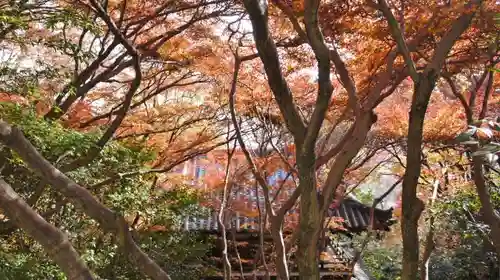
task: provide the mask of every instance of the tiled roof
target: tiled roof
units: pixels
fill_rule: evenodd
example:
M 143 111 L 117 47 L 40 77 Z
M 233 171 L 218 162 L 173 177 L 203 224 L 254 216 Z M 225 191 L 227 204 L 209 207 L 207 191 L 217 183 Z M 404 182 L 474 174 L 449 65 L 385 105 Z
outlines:
M 230 227 L 239 230 L 256 231 L 258 228 L 257 205 L 264 207 L 263 195 L 259 195 L 259 191 L 247 186 L 236 183 L 232 187 L 229 196 L 231 201 L 242 206 L 244 210 L 241 208 L 234 208 L 232 204 L 227 207 L 230 211 Z M 343 228 L 352 232 L 357 232 L 365 230 L 369 227 L 371 207 L 363 204 L 352 197 L 347 197 L 342 200 L 338 207 L 328 209 L 327 217 L 338 217 L 343 219 Z M 187 217 L 184 222 L 183 229 L 189 231 L 218 231 L 217 210 L 213 210 L 207 217 Z M 203 181 L 202 177 L 209 171 L 207 168 L 213 168 L 217 165 L 211 162 L 205 163 L 203 161 L 204 156 L 200 156 L 178 167 L 175 171 L 187 176 L 194 176 L 195 180 L 199 180 Z M 392 214 L 392 210 L 375 209 L 374 223 L 375 229 L 388 231 Z M 270 196 L 279 196 L 274 203 L 277 206 L 281 205 L 294 190 L 285 187 L 281 192 L 276 188 L 270 188 Z M 270 186 L 276 185 L 276 183 L 285 180 L 291 180 L 284 170 L 278 169 L 266 178 Z M 292 228 L 297 222 L 297 209 L 291 209 L 292 214 L 285 217 L 285 230 Z M 222 194 L 218 191 L 214 191 L 210 199 L 214 205 L 220 204 Z M 247 213 L 253 212 L 251 215 Z
M 359 232 L 365 230 L 369 227 L 371 211 L 371 207 L 367 206 L 356 200 L 351 198 L 345 198 L 338 207 L 329 209 L 328 213 L 328 217 L 340 217 L 343 221 L 343 228 L 351 232 Z M 184 230 L 191 231 L 218 231 L 219 229 L 217 215 L 219 214 L 215 211 L 212 211 L 208 217 L 201 218 L 189 217 L 184 220 Z M 236 212 L 231 216 L 231 228 L 235 228 L 239 230 L 256 231 L 258 230 L 258 217 L 248 217 Z M 375 208 L 374 215 L 374 225 L 376 230 L 389 230 L 389 226 L 391 225 L 390 219 L 392 218 L 392 209 L 386 210 Z
M 372 207 L 350 198 L 347 198 L 342 201 L 338 207 L 329 209 L 328 213 L 328 217 L 342 217 L 344 221 L 344 227 L 349 231 L 362 231 L 367 229 L 370 225 Z M 384 210 L 375 207 L 374 211 L 374 227 L 378 230 L 389 230 L 389 226 L 391 225 L 392 209 Z

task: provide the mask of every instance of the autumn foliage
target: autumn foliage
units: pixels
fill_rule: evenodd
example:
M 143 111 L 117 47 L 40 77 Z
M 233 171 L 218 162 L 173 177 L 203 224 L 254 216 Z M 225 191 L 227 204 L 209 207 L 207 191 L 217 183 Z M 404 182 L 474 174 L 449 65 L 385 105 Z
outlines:
M 223 0 L 181 1 L 67 0 L 0 3 L 0 42 L 3 56 L 0 69 L 0 109 L 2 121 L 2 176 L 27 202 L 22 213 L 39 214 L 51 224 L 55 237 L 61 228 L 85 230 L 76 252 L 70 244 L 66 252 L 79 262 L 78 252 L 88 249 L 84 239 L 99 231 L 124 238 L 110 241 L 103 233 L 102 240 L 87 242 L 134 249 L 120 251 L 116 261 L 127 258 L 146 276 L 156 279 L 169 279 L 164 268 L 139 245 L 148 241 L 152 252 L 158 248 L 149 234 L 170 234 L 187 218 L 197 214 L 182 208 L 192 203 L 214 211 L 222 221 L 240 214 L 253 219 L 236 231 L 251 226 L 261 234 L 270 234 L 274 248 L 272 268 L 283 278 L 289 277 L 287 254 L 298 245 L 300 274 L 317 275 L 316 254 L 325 224 L 321 220 L 330 207 L 338 207 L 344 198 L 371 184 L 379 187 L 375 193 L 400 192 L 399 186 L 378 186 L 385 175 L 406 186 L 402 201 L 393 202 L 395 216 L 408 225 L 408 217 L 412 216 L 411 226 L 418 244 L 418 227 L 434 227 L 416 215 L 401 215 L 401 209 L 418 208 L 412 204 L 423 200 L 424 214 L 431 218 L 435 200 L 452 200 L 465 192 L 479 195 L 481 206 L 495 200 L 487 190 L 497 186 L 498 153 L 500 98 L 498 1 L 407 1 L 311 0 L 235 1 Z M 36 152 L 21 153 L 15 144 L 24 143 L 22 135 L 8 132 L 17 126 L 46 160 L 43 166 L 32 166 L 28 157 Z M 486 214 L 485 223 L 500 233 L 499 217 Z M 7 236 L 16 226 L 6 218 L 0 232 Z M 61 179 L 44 171 L 55 167 L 69 177 Z M 107 228 L 104 224 L 116 211 L 118 222 Z M 418 123 L 418 113 L 423 121 L 423 133 L 409 123 Z M 331 219 L 332 227 L 343 229 L 342 219 Z M 413 250 L 405 242 L 406 261 Z M 500 237 L 491 245 L 500 250 Z M 439 196 L 434 195 L 434 184 L 439 184 Z M 101 267 L 95 263 L 81 270 Z M 51 136 L 51 129 L 62 136 Z M 18 235 L 17 243 L 27 238 Z M 413 272 L 418 264 L 413 258 Z

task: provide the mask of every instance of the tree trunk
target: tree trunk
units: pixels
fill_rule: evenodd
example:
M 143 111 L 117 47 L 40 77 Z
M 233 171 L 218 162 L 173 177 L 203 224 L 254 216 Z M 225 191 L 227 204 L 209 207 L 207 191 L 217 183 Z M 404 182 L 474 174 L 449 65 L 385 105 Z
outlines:
M 417 73 L 415 64 L 412 59 L 403 34 L 390 9 L 384 0 L 379 0 L 380 8 L 389 22 L 391 33 L 397 43 L 399 52 L 403 55 L 406 65 L 410 70 L 410 75 L 414 82 L 414 90 L 409 117 L 407 160 L 403 182 L 402 201 L 402 220 L 401 225 L 403 241 L 403 263 L 402 280 L 415 280 L 418 276 L 419 252 L 418 221 L 424 207 L 423 203 L 417 196 L 417 187 L 421 169 L 421 161 L 423 130 L 424 120 L 430 97 L 443 66 L 449 53 L 458 39 L 469 26 L 475 14 L 476 10 L 481 4 L 482 0 L 472 0 L 465 5 L 466 12 L 456 19 L 446 34 L 442 37 L 435 50 L 432 58 L 422 73 Z
M 421 264 L 420 273 L 420 280 L 429 280 L 429 266 L 431 254 L 435 247 L 434 238 L 434 226 L 435 216 L 431 211 L 429 221 L 428 232 L 426 236 L 425 245 Z M 429 206 L 429 210 L 433 208 L 437 196 L 439 184 L 439 179 L 436 179 L 433 186 L 433 192 Z
M 231 232 L 233 245 L 234 245 L 234 249 L 236 257 L 238 261 L 240 275 L 241 279 L 245 279 L 244 277 L 244 273 L 242 261 L 239 252 L 236 237 L 236 229 L 237 228 L 233 227 Z
M 232 270 L 228 255 L 228 246 L 226 230 L 224 212 L 224 206 L 221 205 L 221 208 L 219 212 L 218 218 L 218 222 L 219 228 L 221 232 L 221 241 L 223 246 L 222 251 L 222 259 L 224 270 L 224 279 L 226 280 L 230 280 L 231 278 L 231 274 Z M 224 197 L 226 194 L 226 192 L 224 192 Z M 225 202 L 222 203 L 225 204 Z
M 69 199 L 70 202 L 90 217 L 98 222 L 103 230 L 112 234 L 117 244 L 123 249 L 124 253 L 133 264 L 135 264 L 142 273 L 156 280 L 170 280 L 169 276 L 158 264 L 142 251 L 133 238 L 129 226 L 125 220 L 124 217 L 114 212 L 95 199 L 93 195 L 85 188 L 77 184 L 46 160 L 24 136 L 20 130 L 0 120 L 0 141 L 18 154 L 26 164 L 45 180 L 56 190 Z
M 70 280 L 93 280 L 94 278 L 86 265 L 81 259 L 76 251 L 71 244 L 67 237 L 57 228 L 46 221 L 29 206 L 11 187 L 11 186 L 2 179 L 0 179 L 0 206 L 9 218 L 19 227 L 25 231 L 43 246 L 44 250 L 50 255 L 51 259 L 55 261 L 68 278 Z
M 271 218 L 270 222 L 271 226 L 271 233 L 277 257 L 275 262 L 277 269 L 279 279 L 284 280 L 289 280 L 289 273 L 286 255 L 285 243 L 284 242 L 282 229 L 283 221 L 283 217 L 278 217 L 276 216 Z
M 500 217 L 497 215 L 491 202 L 491 198 L 489 192 L 488 187 L 484 178 L 483 165 L 480 157 L 473 157 L 473 178 L 478 194 L 481 204 L 481 213 L 482 211 L 484 221 L 487 223 L 491 230 L 490 237 L 492 241 L 498 256 L 500 256 Z
M 416 83 L 412 103 L 409 120 L 407 159 L 406 168 L 403 181 L 402 200 L 402 221 L 401 225 L 403 242 L 403 261 L 402 280 L 414 280 L 418 278 L 419 256 L 419 248 L 418 221 L 424 208 L 423 202 L 417 196 L 417 187 L 421 169 L 421 149 L 423 133 L 423 125 L 425 116 L 431 93 L 434 87 L 438 75 L 432 70 L 419 75 L 419 79 Z
M 318 260 L 318 246 L 317 242 L 319 237 L 320 229 L 322 225 L 317 191 L 314 164 L 314 155 L 309 156 L 305 155 L 298 158 L 297 163 L 300 181 L 299 186 L 302 190 L 300 201 L 299 228 L 300 228 L 297 258 L 300 275 L 300 279 L 306 280 L 307 279 L 315 280 L 319 279 Z
M 225 171 L 224 184 L 222 196 L 222 200 L 219 211 L 218 216 L 218 225 L 221 232 L 221 240 L 223 244 L 222 253 L 222 259 L 224 270 L 224 280 L 230 280 L 231 276 L 232 268 L 229 260 L 228 251 L 228 244 L 226 227 L 226 223 L 227 217 L 225 214 L 226 206 L 228 202 L 228 198 L 230 194 L 229 177 L 231 170 L 231 162 L 234 149 L 230 150 L 228 145 L 228 157 Z
M 261 208 L 259 200 L 257 199 L 256 201 L 257 209 L 259 214 L 258 218 L 259 224 L 259 244 L 260 248 L 259 251 L 263 266 L 265 271 L 265 275 L 264 279 L 266 280 L 270 280 L 270 276 L 269 269 L 267 262 L 265 258 L 264 235 L 264 230 L 266 225 L 267 217 L 267 213 L 264 209 L 264 213 Z M 259 191 L 258 184 L 259 183 L 255 182 L 254 191 L 255 189 L 256 197 L 258 198 L 259 196 Z

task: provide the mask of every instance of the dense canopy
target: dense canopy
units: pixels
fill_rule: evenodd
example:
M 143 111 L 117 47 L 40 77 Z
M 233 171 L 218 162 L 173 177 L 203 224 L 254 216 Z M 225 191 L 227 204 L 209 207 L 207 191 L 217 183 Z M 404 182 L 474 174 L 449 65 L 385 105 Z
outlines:
M 438 1 L 410 0 L 240 0 L 62 0 L 0 0 L 0 279 L 179 279 L 268 277 L 314 279 L 355 274 L 356 279 L 499 279 L 500 263 L 500 6 L 497 0 Z M 341 270 L 325 269 L 328 259 L 340 258 L 339 247 L 351 252 Z M 211 231 L 191 230 L 190 222 L 198 229 L 210 225 Z

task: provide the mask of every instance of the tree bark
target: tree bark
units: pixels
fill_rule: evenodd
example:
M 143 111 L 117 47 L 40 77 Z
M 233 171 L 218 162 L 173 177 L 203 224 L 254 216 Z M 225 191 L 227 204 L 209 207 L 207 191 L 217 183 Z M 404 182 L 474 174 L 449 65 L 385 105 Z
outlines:
M 300 180 L 299 187 L 302 191 L 300 202 L 299 225 L 299 237 L 297 258 L 300 275 L 300 279 L 319 279 L 318 260 L 318 246 L 317 242 L 319 237 L 320 230 L 322 226 L 318 196 L 316 188 L 316 177 L 314 165 L 315 159 L 312 155 L 311 157 L 301 157 L 297 159 L 297 164 L 299 172 L 299 176 Z
M 410 115 L 408 136 L 406 169 L 403 180 L 402 201 L 402 210 L 403 214 L 401 226 L 403 241 L 403 267 L 402 280 L 416 280 L 418 275 L 419 255 L 418 221 L 424 208 L 424 204 L 417 196 L 417 187 L 421 169 L 421 149 L 423 133 L 423 126 L 425 115 L 432 90 L 433 90 L 437 76 L 435 72 L 431 71 L 432 73 L 420 74 L 415 86 Z
M 28 205 L 11 187 L 11 186 L 2 179 L 0 179 L 0 206 L 9 218 L 19 227 L 25 231 L 43 246 L 44 250 L 50 255 L 51 259 L 55 261 L 68 278 L 70 280 L 94 280 L 92 274 L 71 244 L 67 236 L 57 228 L 45 220 Z
M 256 201 L 257 209 L 259 214 L 258 218 L 259 224 L 259 244 L 260 246 L 259 251 L 262 262 L 265 272 L 264 280 L 270 280 L 270 274 L 266 259 L 265 259 L 264 234 L 267 218 L 267 213 L 264 207 L 264 214 L 260 206 L 260 202 L 258 199 Z M 259 191 L 258 184 L 256 181 L 255 185 L 255 189 L 257 199 L 259 195 Z
M 236 232 L 237 230 L 234 226 L 231 230 L 232 240 L 234 246 L 234 250 L 236 257 L 238 261 L 239 270 L 241 279 L 245 279 L 244 274 L 243 266 L 241 257 L 239 253 L 238 244 L 237 246 Z
M 114 212 L 95 199 L 90 192 L 83 187 L 77 184 L 46 160 L 24 136 L 20 130 L 7 124 L 6 122 L 0 120 L 0 142 L 15 151 L 23 160 L 26 164 L 50 184 L 54 188 L 64 196 L 68 198 L 74 205 L 100 224 L 101 228 L 105 231 L 113 234 L 118 245 L 123 248 L 124 252 L 132 263 L 138 266 L 139 270 L 144 274 L 156 280 L 170 280 L 169 275 L 155 262 L 146 254 L 142 250 L 135 242 L 130 231 L 129 225 L 122 216 Z
M 221 231 L 221 240 L 223 244 L 222 253 L 222 259 L 224 270 L 224 279 L 231 279 L 232 268 L 229 260 L 228 251 L 228 244 L 226 228 L 226 221 L 225 208 L 227 204 L 229 193 L 229 177 L 231 170 L 231 161 L 234 150 L 234 148 L 230 151 L 228 146 L 228 161 L 226 165 L 225 175 L 224 180 L 223 195 L 221 204 L 218 215 L 218 224 Z
M 252 171 L 257 183 L 260 185 L 263 191 L 265 200 L 265 212 L 269 217 L 271 225 L 271 233 L 277 256 L 275 264 L 280 279 L 289 279 L 289 274 L 288 265 L 286 259 L 286 253 L 283 236 L 282 229 L 284 217 L 288 210 L 291 209 L 298 196 L 297 189 L 283 206 L 279 210 L 277 215 L 273 208 L 269 192 L 269 188 L 264 177 L 257 168 L 252 156 L 251 156 L 242 137 L 241 130 L 238 122 L 236 118 L 235 105 L 236 84 L 237 82 L 239 70 L 242 59 L 236 55 L 235 60 L 235 64 L 232 83 L 229 95 L 229 103 L 231 119 L 236 133 L 238 142 Z
M 479 116 L 479 120 L 481 120 L 485 118 L 487 113 L 488 103 L 489 98 L 491 94 L 493 84 L 494 76 L 494 72 L 490 70 L 486 87 L 484 92 L 484 96 L 482 105 L 481 110 Z
M 279 279 L 284 280 L 288 280 L 289 274 L 287 261 L 286 254 L 286 250 L 284 241 L 282 228 L 283 228 L 283 217 L 275 216 L 270 218 L 270 228 L 271 234 L 275 248 L 276 254 L 276 259 L 275 263 L 278 271 Z
M 423 127 L 426 111 L 429 103 L 430 97 L 443 66 L 450 51 L 463 32 L 468 28 L 475 14 L 475 8 L 483 2 L 479 0 L 473 0 L 465 6 L 473 12 L 465 13 L 455 20 L 451 28 L 442 38 L 438 44 L 431 61 L 422 73 L 412 76 L 414 83 L 414 91 L 409 118 L 407 157 L 406 168 L 403 181 L 402 202 L 402 219 L 401 226 L 403 241 L 403 257 L 402 280 L 414 280 L 418 278 L 419 260 L 419 248 L 418 221 L 424 208 L 423 202 L 417 196 L 417 188 L 421 170 Z M 400 40 L 399 48 L 401 53 L 405 51 L 404 44 L 404 40 Z M 409 58 L 406 62 L 410 68 L 414 68 L 415 64 Z M 398 37 L 402 35 L 393 33 L 393 37 Z
M 429 266 L 431 254 L 435 247 L 434 236 L 434 226 L 435 216 L 431 211 L 428 226 L 428 231 L 426 237 L 424 250 L 420 270 L 420 280 L 429 280 Z M 439 179 L 436 179 L 433 186 L 433 191 L 430 203 L 429 208 L 432 212 L 432 207 L 434 206 L 438 191 L 439 185 Z
M 473 157 L 473 173 L 472 175 L 481 204 L 481 212 L 483 216 L 484 221 L 489 225 L 491 230 L 490 237 L 492 241 L 495 248 L 496 253 L 500 256 L 500 218 L 492 205 L 488 187 L 484 177 L 483 165 L 480 157 Z

